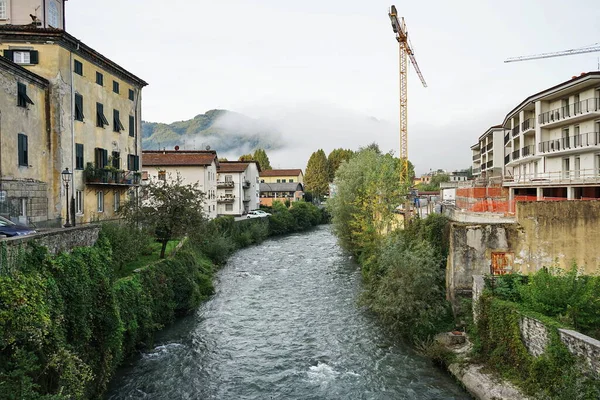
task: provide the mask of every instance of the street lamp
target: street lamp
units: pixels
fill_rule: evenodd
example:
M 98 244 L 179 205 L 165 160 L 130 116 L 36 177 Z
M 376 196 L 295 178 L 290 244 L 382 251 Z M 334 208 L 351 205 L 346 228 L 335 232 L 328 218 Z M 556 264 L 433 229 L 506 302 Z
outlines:
M 66 228 L 71 227 L 70 219 L 69 202 L 69 184 L 71 180 L 72 176 L 72 172 L 69 171 L 69 168 L 65 168 L 65 170 L 61 173 L 62 179 L 63 184 L 65 185 L 66 193 L 66 222 L 64 226 Z

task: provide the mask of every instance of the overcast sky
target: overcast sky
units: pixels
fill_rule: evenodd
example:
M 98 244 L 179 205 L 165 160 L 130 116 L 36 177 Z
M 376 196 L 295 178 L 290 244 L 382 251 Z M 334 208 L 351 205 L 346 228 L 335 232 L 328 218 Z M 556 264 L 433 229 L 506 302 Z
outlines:
M 98 1 L 72 0 L 67 2 L 67 31 L 149 83 L 143 94 L 143 118 L 148 121 L 167 122 L 187 119 L 213 108 L 234 110 L 258 118 L 266 118 L 281 122 L 283 138 L 294 148 L 271 155 L 275 167 L 304 167 L 312 151 L 321 147 L 327 152 L 336 147 L 353 148 L 375 141 L 385 150 L 398 150 L 398 46 L 386 14 L 391 0 L 108 0 Z M 469 167 L 471 163 L 470 147 L 489 126 L 500 123 L 508 111 L 528 96 L 585 71 L 598 70 L 598 53 L 507 64 L 502 62 L 507 57 L 565 50 L 600 42 L 600 7 L 597 0 L 583 0 L 572 2 L 549 0 L 429 1 L 396 2 L 399 14 L 405 18 L 417 59 L 429 87 L 423 89 L 413 69 L 409 75 L 409 158 L 416 164 L 418 174 L 436 168 L 453 169 Z

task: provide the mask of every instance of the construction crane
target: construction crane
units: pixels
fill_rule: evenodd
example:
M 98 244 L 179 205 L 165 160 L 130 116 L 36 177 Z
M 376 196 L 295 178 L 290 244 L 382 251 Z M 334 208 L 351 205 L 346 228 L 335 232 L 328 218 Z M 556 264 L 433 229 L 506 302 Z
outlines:
M 401 183 L 403 184 L 408 181 L 409 176 L 408 165 L 408 143 L 407 120 L 407 104 L 408 100 L 407 89 L 407 83 L 408 79 L 407 74 L 408 70 L 407 57 L 409 58 L 424 87 L 428 87 L 415 58 L 413 49 L 409 39 L 405 22 L 403 17 L 399 19 L 396 7 L 392 5 L 388 14 L 391 21 L 392 27 L 399 45 L 399 64 L 400 86 L 400 159 L 402 160 L 401 177 Z
M 580 48 L 556 52 L 545 53 L 534 55 L 528 56 L 524 56 L 509 58 L 503 62 L 506 62 L 504 63 L 523 61 L 538 59 L 557 57 L 564 56 L 587 53 L 596 52 L 600 52 L 600 43 L 596 43 L 592 45 Z

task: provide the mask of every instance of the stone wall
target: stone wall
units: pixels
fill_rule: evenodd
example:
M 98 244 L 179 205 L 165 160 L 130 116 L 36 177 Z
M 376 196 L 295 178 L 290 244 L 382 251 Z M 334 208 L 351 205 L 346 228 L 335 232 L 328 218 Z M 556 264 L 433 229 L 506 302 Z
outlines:
M 588 366 L 598 374 L 600 374 L 600 341 L 587 336 L 575 331 L 564 329 L 559 329 L 559 333 L 561 340 L 566 346 L 572 354 L 582 357 L 587 362 Z
M 546 326 L 541 322 L 530 317 L 522 316 L 519 322 L 521 332 L 521 336 L 525 346 L 531 355 L 537 357 L 543 354 L 549 342 L 548 332 Z
M 51 254 L 57 254 L 61 252 L 71 252 L 75 247 L 93 246 L 98 239 L 100 229 L 100 225 L 87 225 L 77 227 L 61 229 L 45 232 L 23 237 L 8 238 L 0 240 L 0 245 L 2 248 L 2 257 L 0 257 L 0 275 L 10 273 L 19 269 L 20 253 L 28 243 L 33 242 L 39 245 L 46 247 Z
M 27 180 L 8 180 L 4 179 L 0 181 L 0 185 L 5 194 L 5 201 L 0 204 L 0 212 L 15 222 L 25 225 L 30 225 L 32 222 L 35 226 L 37 222 L 44 222 L 48 220 L 48 201 L 47 192 L 48 188 L 46 183 L 37 181 Z M 26 199 L 26 218 L 20 219 L 18 218 L 21 212 L 20 199 Z

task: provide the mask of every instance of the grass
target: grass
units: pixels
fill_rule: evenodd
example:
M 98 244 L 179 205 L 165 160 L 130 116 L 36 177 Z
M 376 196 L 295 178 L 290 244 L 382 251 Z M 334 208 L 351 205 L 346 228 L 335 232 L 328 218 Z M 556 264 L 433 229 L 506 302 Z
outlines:
M 124 277 L 130 275 L 136 269 L 144 267 L 153 263 L 159 260 L 160 252 L 163 243 L 153 242 L 151 246 L 152 253 L 147 255 L 142 255 L 136 260 L 124 266 L 121 271 L 117 271 L 118 278 Z M 167 243 L 167 246 L 165 252 L 165 256 L 169 257 L 179 242 L 179 240 L 172 240 Z

